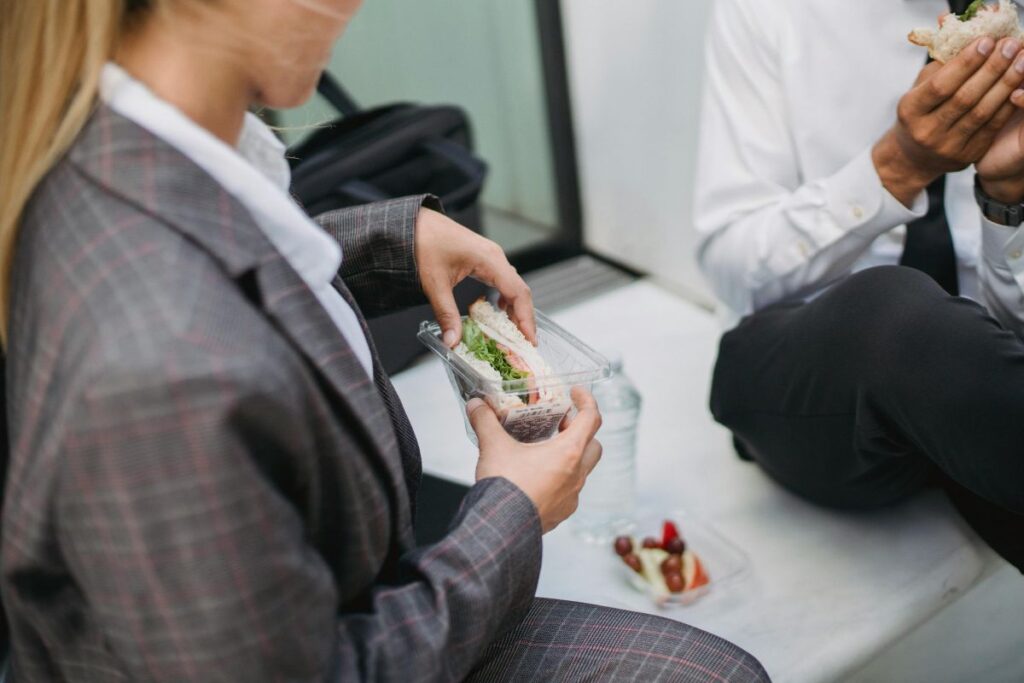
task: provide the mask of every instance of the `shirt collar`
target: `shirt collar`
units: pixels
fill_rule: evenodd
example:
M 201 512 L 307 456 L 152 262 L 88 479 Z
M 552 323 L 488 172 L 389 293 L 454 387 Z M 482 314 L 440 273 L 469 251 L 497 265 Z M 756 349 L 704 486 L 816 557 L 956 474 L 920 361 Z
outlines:
M 100 81 L 100 98 L 114 111 L 138 124 L 177 149 L 206 172 L 246 208 L 274 246 L 310 287 L 316 289 L 332 281 L 339 271 L 342 259 L 340 245 L 309 218 L 289 195 L 290 173 L 284 146 L 267 126 L 253 114 L 247 112 L 236 147 L 231 147 L 188 118 L 185 114 L 162 99 L 116 64 L 106 63 Z

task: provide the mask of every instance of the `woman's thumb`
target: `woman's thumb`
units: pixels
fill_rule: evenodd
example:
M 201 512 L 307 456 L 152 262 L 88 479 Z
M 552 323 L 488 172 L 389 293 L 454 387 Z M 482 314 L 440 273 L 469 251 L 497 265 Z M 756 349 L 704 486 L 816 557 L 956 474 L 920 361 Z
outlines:
M 478 398 L 473 398 L 467 403 L 466 408 L 469 421 L 481 445 L 494 439 L 508 436 L 491 407 L 484 401 Z

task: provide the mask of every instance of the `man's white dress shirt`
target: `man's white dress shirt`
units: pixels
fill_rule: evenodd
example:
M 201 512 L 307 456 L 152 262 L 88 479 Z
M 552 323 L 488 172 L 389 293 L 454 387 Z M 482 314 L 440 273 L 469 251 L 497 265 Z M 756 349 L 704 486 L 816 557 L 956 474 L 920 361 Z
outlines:
M 313 292 L 351 348 L 368 375 L 373 376 L 372 357 L 368 343 L 355 312 L 331 284 L 342 263 L 342 252 L 339 244 L 308 217 L 289 194 L 290 169 L 285 156 L 285 147 L 256 116 L 246 113 L 242 132 L 236 146 L 232 148 L 190 119 L 179 110 L 160 98 L 116 64 L 108 63 L 103 70 L 100 86 L 100 97 L 112 110 L 136 123 L 171 145 L 199 166 L 248 210 L 267 238 Z
M 699 262 L 718 297 L 727 305 L 728 323 L 780 300 L 812 297 L 851 272 L 874 266 L 898 263 L 903 250 L 905 224 L 924 215 L 929 204 L 924 192 L 909 210 L 884 189 L 871 160 L 871 148 L 895 122 L 898 100 L 911 87 L 928 56 L 925 49 L 909 44 L 907 35 L 913 28 L 935 26 L 939 14 L 949 10 L 946 0 L 716 0 L 709 30 L 696 203 L 696 224 L 700 235 Z M 984 302 L 1005 326 L 1024 336 L 1024 231 L 984 221 L 973 197 L 974 168 L 947 177 L 946 206 L 958 260 L 961 294 Z

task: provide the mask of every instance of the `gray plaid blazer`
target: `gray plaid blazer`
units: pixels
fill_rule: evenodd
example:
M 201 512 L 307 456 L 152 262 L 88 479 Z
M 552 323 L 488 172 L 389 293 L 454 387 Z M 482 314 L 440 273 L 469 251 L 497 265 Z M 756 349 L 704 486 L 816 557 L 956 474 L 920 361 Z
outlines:
M 100 106 L 73 148 L 40 185 L 24 217 L 15 257 L 7 383 L 11 447 L 2 521 L 2 596 L 11 631 L 13 680 L 263 681 L 460 679 L 489 645 L 529 609 L 540 566 L 540 526 L 534 507 L 520 490 L 501 478 L 475 485 L 446 539 L 431 547 L 414 548 L 411 519 L 420 468 L 417 445 L 398 398 L 376 359 L 372 383 L 324 310 L 241 205 L 187 158 L 137 125 Z M 413 253 L 414 216 L 428 198 L 416 197 L 327 214 L 321 224 L 344 245 L 344 266 L 335 287 L 368 314 L 421 301 Z

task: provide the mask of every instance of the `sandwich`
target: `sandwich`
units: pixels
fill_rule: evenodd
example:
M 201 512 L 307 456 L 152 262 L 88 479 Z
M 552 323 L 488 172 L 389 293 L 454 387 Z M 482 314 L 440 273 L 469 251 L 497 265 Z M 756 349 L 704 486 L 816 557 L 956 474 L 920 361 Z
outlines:
M 498 409 L 505 410 L 564 399 L 564 390 L 544 385 L 544 380 L 554 374 L 551 368 L 538 351 L 525 337 L 504 311 L 496 309 L 482 297 L 469 307 L 469 316 L 464 319 L 462 340 L 452 352 L 467 363 L 471 369 L 484 379 L 499 384 L 505 389 L 500 395 Z
M 908 35 L 910 42 L 929 49 L 929 55 L 936 61 L 945 63 L 951 60 L 975 40 L 983 36 L 988 36 L 997 41 L 1004 38 L 1014 38 L 1024 41 L 1024 31 L 1020 24 L 1017 10 L 1013 0 L 999 0 L 998 5 L 987 5 L 985 0 L 974 0 L 963 14 L 958 15 L 949 13 L 939 18 L 939 30 L 917 29 Z

